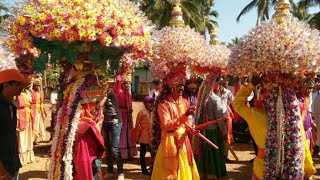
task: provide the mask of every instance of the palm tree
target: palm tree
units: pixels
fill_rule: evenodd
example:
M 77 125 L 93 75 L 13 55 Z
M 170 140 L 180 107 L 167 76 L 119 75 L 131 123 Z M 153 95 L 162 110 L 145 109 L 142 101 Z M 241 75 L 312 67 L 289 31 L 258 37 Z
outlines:
M 256 21 L 256 25 L 258 25 L 263 21 L 268 20 L 270 17 L 269 12 L 271 7 L 275 5 L 276 0 L 252 0 L 249 4 L 245 6 L 243 10 L 241 11 L 236 20 L 238 23 L 240 20 L 241 16 L 245 15 L 247 13 L 252 10 L 252 9 L 257 8 L 257 13 L 258 15 Z
M 201 33 L 204 33 L 208 29 L 217 24 L 218 23 L 211 18 L 213 17 L 217 17 L 218 13 L 212 10 L 211 7 L 213 3 L 212 0 L 180 0 L 181 7 L 185 24 L 189 25 L 194 28 Z M 176 2 L 173 0 L 139 0 L 140 5 L 141 3 L 141 8 L 152 21 L 156 24 L 159 29 L 163 28 L 164 26 L 168 26 L 171 18 L 171 14 L 173 6 Z
M 306 9 L 306 11 L 309 7 L 313 7 L 318 6 L 320 7 L 320 0 L 301 0 L 299 3 L 300 8 L 302 9 Z M 308 21 L 310 25 L 318 29 L 319 31 L 320 29 L 320 11 L 312 15 L 312 19 L 311 17 L 309 21 Z
M 197 0 L 201 6 L 200 7 L 200 15 L 203 21 L 203 27 L 200 29 L 198 29 L 199 32 L 204 33 L 207 31 L 208 33 L 213 27 L 217 27 L 218 25 L 217 21 L 216 21 L 212 18 L 217 18 L 219 14 L 218 13 L 216 10 L 213 10 L 214 5 L 214 1 L 212 0 Z
M 10 17 L 11 15 L 9 12 L 9 8 L 4 5 L 0 3 L 0 32 L 2 32 L 6 30 L 5 26 L 4 28 L 4 23 L 2 22 L 6 21 L 4 20 Z
M 309 5 L 305 4 L 304 3 L 300 1 L 301 2 L 297 3 L 292 2 L 291 5 L 291 11 L 292 15 L 301 21 L 309 22 L 309 21 L 315 16 L 309 13 L 308 12 Z
M 5 19 L 9 17 L 9 9 L 4 5 L 0 3 L 0 23 L 4 21 Z
M 238 44 L 240 40 L 239 37 L 234 37 L 236 38 L 231 39 L 231 42 L 227 44 L 227 47 L 231 49 L 232 48 Z

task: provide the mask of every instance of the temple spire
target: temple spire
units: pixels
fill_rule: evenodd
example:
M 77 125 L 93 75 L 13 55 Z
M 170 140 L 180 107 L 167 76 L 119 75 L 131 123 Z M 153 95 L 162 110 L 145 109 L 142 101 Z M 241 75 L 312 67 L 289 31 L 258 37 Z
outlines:
M 184 27 L 185 25 L 185 23 L 183 19 L 183 15 L 180 5 L 181 5 L 179 1 L 177 3 L 176 1 L 174 8 L 173 6 L 173 11 L 171 13 L 172 16 L 170 21 L 169 22 L 170 25 L 173 26 L 180 27 Z
M 291 17 L 290 12 L 290 4 L 289 0 L 277 0 L 276 4 L 274 10 L 275 8 L 275 13 L 272 17 L 273 20 L 278 23 L 281 24 L 289 21 Z

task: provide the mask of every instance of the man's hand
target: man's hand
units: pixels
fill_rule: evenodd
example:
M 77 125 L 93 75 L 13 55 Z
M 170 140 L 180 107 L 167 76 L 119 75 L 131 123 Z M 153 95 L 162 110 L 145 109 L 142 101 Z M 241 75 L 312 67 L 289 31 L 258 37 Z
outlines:
M 186 112 L 185 114 L 186 116 L 193 115 L 194 115 L 196 110 L 196 106 L 191 106 Z
M 256 86 L 261 83 L 261 76 L 259 75 L 254 75 L 256 76 L 252 76 L 251 81 L 251 83 L 255 86 Z

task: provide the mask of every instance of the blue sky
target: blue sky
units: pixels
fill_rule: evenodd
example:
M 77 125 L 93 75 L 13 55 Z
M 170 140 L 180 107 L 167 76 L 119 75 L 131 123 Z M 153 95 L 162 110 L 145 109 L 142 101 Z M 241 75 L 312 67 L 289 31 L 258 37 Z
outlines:
M 240 37 L 239 38 L 246 34 L 251 29 L 255 27 L 257 14 L 257 9 L 255 8 L 253 9 L 243 16 L 241 18 L 239 23 L 236 22 L 236 19 L 239 14 L 244 7 L 252 1 L 253 0 L 215 0 L 215 2 L 214 9 L 218 11 L 219 15 L 218 19 L 217 20 L 219 26 L 218 29 L 218 36 L 220 41 L 223 42 L 231 42 L 231 38 L 232 39 L 236 37 Z M 319 7 L 315 8 L 313 8 L 308 11 L 311 13 L 320 11 Z M 272 10 L 270 14 L 272 15 L 274 11 Z
M 252 10 L 245 15 L 241 17 L 241 18 L 239 23 L 235 22 L 237 17 L 241 11 L 251 0 L 216 0 L 215 2 L 214 9 L 219 12 L 219 16 L 217 20 L 219 26 L 218 29 L 218 36 L 220 41 L 225 42 L 230 42 L 233 38 L 237 37 L 241 37 L 246 34 L 249 30 L 255 26 L 257 13 L 255 9 Z

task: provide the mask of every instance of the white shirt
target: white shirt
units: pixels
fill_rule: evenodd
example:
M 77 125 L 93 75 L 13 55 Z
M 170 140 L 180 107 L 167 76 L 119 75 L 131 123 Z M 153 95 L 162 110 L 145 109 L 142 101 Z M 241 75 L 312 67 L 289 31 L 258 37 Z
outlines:
M 58 96 L 57 91 L 56 93 L 55 91 L 51 93 L 50 96 L 50 103 L 52 104 L 56 104 L 57 102 Z

